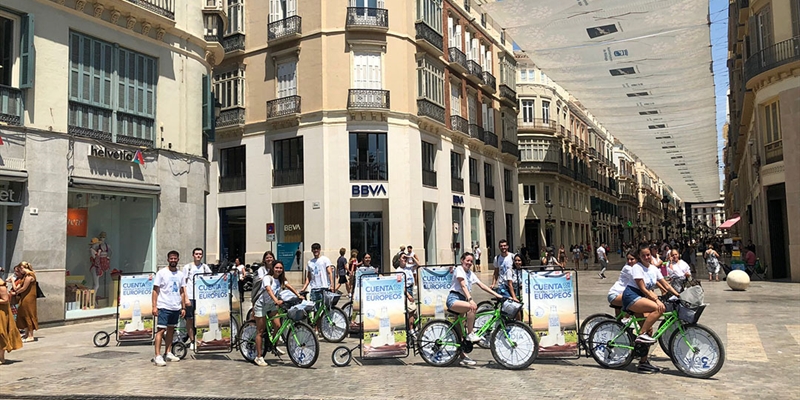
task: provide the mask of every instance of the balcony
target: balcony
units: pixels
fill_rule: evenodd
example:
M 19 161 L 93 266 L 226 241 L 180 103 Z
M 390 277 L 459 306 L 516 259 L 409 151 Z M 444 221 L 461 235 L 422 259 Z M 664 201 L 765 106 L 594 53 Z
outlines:
M 468 78 L 476 83 L 481 84 L 483 83 L 483 71 L 481 66 L 476 61 L 472 60 L 467 61 Z
M 513 191 L 510 189 L 505 189 L 504 192 L 504 200 L 507 202 L 513 202 Z
M 591 183 L 591 187 L 594 189 L 599 189 L 599 182 L 595 180 L 592 180 Z
M 416 115 L 430 118 L 443 124 L 445 124 L 445 109 L 442 107 L 426 99 L 417 99 L 418 114 Z
M 489 131 L 485 131 L 485 143 L 488 145 L 496 147 L 498 146 L 498 138 L 494 133 Z
M 296 15 L 281 20 L 272 22 L 268 24 L 268 41 L 270 45 L 276 44 L 282 42 L 300 38 L 302 33 L 301 24 L 301 17 Z
M 271 119 L 297 115 L 301 114 L 301 97 L 296 95 L 272 100 L 267 102 L 267 119 Z
M 501 84 L 499 88 L 501 97 L 501 99 L 506 100 L 514 106 L 518 105 L 517 104 L 517 95 L 515 91 L 511 88 L 505 84 Z
M 520 172 L 536 173 L 543 172 L 552 172 L 557 173 L 561 170 L 557 162 L 549 161 L 523 161 L 519 167 Z
M 469 187 L 470 195 L 479 196 L 480 196 L 480 183 L 478 182 L 469 182 Z
M 784 159 L 783 154 L 782 143 L 782 139 L 768 144 L 765 147 L 765 156 L 766 164 L 770 164 L 776 162 L 782 161 Z
M 423 22 L 417 22 L 415 25 L 416 36 L 415 36 L 417 44 L 426 49 L 433 54 L 440 56 L 443 55 L 443 36 L 437 32 L 432 28 Z
M 22 125 L 22 94 L 20 89 L 14 88 L 8 86 L 0 85 L 0 122 L 18 126 Z
M 273 187 L 295 185 L 303 184 L 304 180 L 304 171 L 303 167 L 298 168 L 288 169 L 273 169 Z
M 455 115 L 451 115 L 450 120 L 451 127 L 450 125 L 451 130 L 460 132 L 469 135 L 468 121 L 464 118 L 460 116 Z
M 463 178 L 451 177 L 451 188 L 453 192 L 464 193 L 464 182 Z
M 233 176 L 219 176 L 219 193 L 237 191 L 242 191 L 246 190 L 246 176 L 242 175 L 237 175 Z
M 448 59 L 450 63 L 450 66 L 460 72 L 464 73 L 468 73 L 466 56 L 459 48 L 455 47 L 449 47 L 448 50 Z
M 350 181 L 386 181 L 388 178 L 388 164 L 385 162 L 350 162 Z
M 436 187 L 437 185 L 437 175 L 435 171 L 427 170 L 423 168 L 422 173 L 422 181 L 424 186 Z
M 350 89 L 348 93 L 348 99 L 347 106 L 349 110 L 362 110 L 381 109 L 388 110 L 390 107 L 390 96 L 388 90 L 370 89 Z
M 348 7 L 347 10 L 346 29 L 352 31 L 373 31 L 384 32 L 388 31 L 388 10 L 380 8 Z
M 777 43 L 753 55 L 745 61 L 744 68 L 744 81 L 748 82 L 755 77 L 760 74 L 787 64 L 800 61 L 800 35 L 778 43 Z
M 136 5 L 160 16 L 173 20 L 175 20 L 175 0 L 125 0 L 128 2 Z
M 245 49 L 245 35 L 241 33 L 238 33 L 228 36 L 223 39 L 222 44 L 226 54 L 237 52 L 243 52 Z
M 519 152 L 517 144 L 511 142 L 506 140 L 502 140 L 501 143 L 501 148 L 502 152 L 508 154 L 512 155 L 517 158 L 519 158 Z
M 485 192 L 484 194 L 486 198 L 494 199 L 495 197 L 495 190 L 494 186 L 486 185 L 485 188 Z
M 216 129 L 221 129 L 229 127 L 240 126 L 244 126 L 245 122 L 245 109 L 242 107 L 234 107 L 236 108 L 227 109 L 220 112 L 219 116 L 216 120 Z
M 493 93 L 496 91 L 496 78 L 488 71 L 483 70 L 482 75 L 483 87 Z
M 588 152 L 590 157 L 596 159 L 597 157 L 597 153 L 596 149 L 592 148 L 590 148 Z
M 481 126 L 474 124 L 469 124 L 468 128 L 469 134 L 470 137 L 476 139 L 483 141 L 481 142 L 485 141 L 485 134 L 484 130 Z
M 518 118 L 518 130 L 521 134 L 521 132 L 542 131 L 547 132 L 551 132 L 555 133 L 557 129 L 557 123 L 555 120 L 547 119 L 536 118 L 531 120 L 525 121 L 524 118 Z

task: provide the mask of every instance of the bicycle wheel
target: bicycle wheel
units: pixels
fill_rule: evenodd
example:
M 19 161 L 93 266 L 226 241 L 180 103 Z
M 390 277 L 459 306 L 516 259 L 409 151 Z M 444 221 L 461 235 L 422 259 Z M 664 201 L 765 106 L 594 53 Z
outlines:
M 172 343 L 171 350 L 172 354 L 181 359 L 185 358 L 187 354 L 187 346 L 183 342 L 179 341 Z
M 239 325 L 238 321 L 234 318 L 231 318 L 230 321 L 231 325 L 230 330 L 230 342 L 232 347 L 235 343 L 235 338 L 237 338 L 238 337 Z
M 94 335 L 93 340 L 93 344 L 97 347 L 105 347 L 109 344 L 110 338 L 110 334 L 104 331 L 99 331 Z
M 674 332 L 678 331 L 678 324 L 682 324 L 680 320 L 675 320 L 667 329 L 658 339 L 659 346 L 666 355 L 671 358 L 672 354 L 670 347 L 670 340 Z M 665 320 L 660 323 L 656 332 L 660 331 L 661 327 L 668 322 Z
M 535 334 L 530 326 L 517 321 L 505 322 L 505 329 L 499 327 L 494 330 L 490 341 L 493 358 L 500 364 L 508 369 L 517 370 L 528 368 L 535 360 L 538 355 L 538 341 Z
M 445 320 L 434 320 L 427 323 L 422 329 L 419 334 L 418 345 L 418 351 L 425 362 L 431 366 L 442 367 L 448 366 L 456 362 L 461 354 L 461 349 L 459 344 L 461 341 L 459 336 L 453 325 Z
M 318 323 L 319 330 L 326 341 L 334 343 L 342 341 L 346 336 L 348 331 L 348 321 L 345 313 L 339 309 L 334 307 L 327 310 L 327 312 L 319 318 Z
M 597 363 L 606 368 L 623 368 L 629 365 L 633 358 L 634 337 L 620 322 L 612 320 L 606 320 L 598 323 L 590 332 L 588 342 L 589 352 Z
M 334 365 L 338 367 L 343 367 L 349 365 L 352 359 L 352 354 L 350 349 L 346 346 L 338 346 L 333 352 L 331 357 Z
M 478 307 L 476 312 L 476 316 L 473 328 L 473 332 L 477 332 L 488 322 L 492 319 L 493 315 L 487 313 L 493 311 L 494 309 L 492 304 L 483 304 L 488 302 L 482 302 Z M 477 343 L 479 347 L 486 349 L 490 349 L 490 340 L 485 336 Z M 487 314 L 481 315 L 481 314 L 486 312 Z
M 292 362 L 297 366 L 303 368 L 309 368 L 315 364 L 319 354 L 319 342 L 313 330 L 308 324 L 301 322 L 296 322 L 286 342 L 287 352 Z
M 345 314 L 347 318 L 348 321 L 350 321 L 352 317 L 352 301 L 345 303 L 341 308 L 341 309 Z
M 255 321 L 247 321 L 239 331 L 239 336 L 236 342 L 240 352 L 244 359 L 248 361 L 253 362 L 257 356 L 256 350 L 255 339 L 257 332 L 257 327 Z
M 248 311 L 246 315 L 246 321 L 253 321 L 254 319 L 254 309 L 251 307 Z
M 704 379 L 712 377 L 722 368 L 725 358 L 725 352 L 722 341 L 712 330 L 702 325 L 683 325 L 684 334 L 679 331 L 674 332 L 670 340 L 670 348 L 672 352 L 672 362 L 680 371 L 691 377 Z
M 582 345 L 584 345 L 587 343 L 589 335 L 592 329 L 600 322 L 606 320 L 615 320 L 615 317 L 609 314 L 600 313 L 591 315 L 585 319 L 584 319 L 579 328 L 579 339 Z

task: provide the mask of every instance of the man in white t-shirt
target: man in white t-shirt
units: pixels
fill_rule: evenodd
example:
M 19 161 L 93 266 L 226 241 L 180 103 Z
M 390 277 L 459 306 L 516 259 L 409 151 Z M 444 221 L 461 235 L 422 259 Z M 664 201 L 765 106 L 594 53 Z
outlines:
M 308 261 L 306 269 L 306 280 L 302 290 L 310 289 L 310 300 L 315 302 L 322 299 L 324 289 L 333 291 L 334 273 L 334 266 L 328 257 L 320 255 L 321 247 L 319 243 L 314 243 L 311 247 L 313 258 Z
M 155 356 L 153 360 L 156 366 L 166 366 L 165 360 L 172 362 L 177 362 L 181 360 L 168 350 L 164 358 L 161 354 L 161 346 L 163 335 L 166 330 L 166 345 L 169 350 L 173 341 L 174 330 L 180 318 L 185 316 L 186 292 L 185 293 L 186 279 L 182 271 L 178 269 L 179 253 L 172 249 L 168 254 L 168 267 L 160 270 L 155 275 L 152 296 L 152 304 L 153 316 L 157 318 L 156 331 L 154 343 Z
M 181 269 L 186 279 L 186 290 L 185 316 L 186 326 L 188 337 L 191 341 L 191 348 L 194 349 L 195 343 L 194 328 L 193 324 L 194 314 L 196 304 L 194 292 L 194 276 L 197 274 L 203 274 L 212 272 L 209 266 L 201 261 L 204 254 L 203 249 L 198 247 L 193 250 L 192 254 L 193 258 L 193 262 L 187 264 Z
M 513 264 L 514 254 L 509 252 L 509 246 L 506 239 L 501 239 L 498 244 L 500 252 L 496 257 L 494 261 L 494 270 L 491 288 L 497 288 L 499 293 L 503 294 L 505 298 L 511 295 L 503 292 L 502 283 L 498 281 L 500 276 L 506 276 L 508 270 L 513 268 Z
M 606 279 L 606 276 L 604 274 L 608 266 L 608 261 L 606 256 L 605 243 L 602 243 L 596 250 L 598 260 L 601 266 L 601 270 L 598 275 L 599 275 L 601 279 Z
M 413 252 L 413 248 L 410 244 L 405 248 L 407 249 L 406 260 L 406 267 L 404 268 L 411 269 L 414 273 L 416 279 L 417 277 L 417 270 L 420 263 L 417 255 Z
M 475 266 L 476 272 L 480 273 L 481 271 L 481 257 L 482 251 L 481 251 L 479 243 L 476 243 L 473 250 L 473 254 L 475 262 Z

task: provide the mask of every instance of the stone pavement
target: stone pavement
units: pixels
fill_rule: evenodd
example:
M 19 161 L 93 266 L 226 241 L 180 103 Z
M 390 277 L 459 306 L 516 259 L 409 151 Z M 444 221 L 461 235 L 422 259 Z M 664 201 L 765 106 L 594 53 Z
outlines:
M 322 352 L 313 368 L 306 370 L 295 368 L 286 356 L 279 360 L 272 356 L 266 357 L 270 367 L 260 368 L 244 361 L 238 353 L 198 356 L 157 369 L 150 361 L 153 346 L 143 344 L 94 348 L 91 342 L 94 332 L 113 328 L 113 320 L 47 328 L 38 331 L 38 341 L 8 355 L 9 364 L 0 366 L 0 398 L 19 399 L 137 398 L 164 399 L 172 396 L 196 399 L 211 397 L 240 398 L 342 399 L 363 398 L 447 399 L 452 398 L 590 398 L 595 400 L 655 396 L 666 398 L 787 399 L 800 398 L 800 290 L 800 284 L 755 281 L 747 292 L 733 292 L 722 282 L 703 282 L 708 305 L 700 322 L 713 329 L 725 343 L 727 356 L 723 369 L 710 380 L 698 380 L 682 375 L 654 345 L 653 363 L 669 369 L 659 374 L 642 375 L 635 372 L 635 362 L 625 370 L 604 370 L 590 358 L 556 361 L 537 360 L 527 371 L 507 371 L 495 363 L 489 350 L 476 349 L 470 356 L 480 363 L 475 367 L 436 368 L 427 366 L 419 357 L 385 361 L 355 361 L 344 369 L 332 366 L 329 355 L 338 344 L 321 343 Z M 580 315 L 584 317 L 596 312 L 607 312 L 606 293 L 617 274 L 610 271 L 608 280 L 600 280 L 595 271 L 579 272 Z M 357 339 L 349 338 L 344 341 L 350 345 L 358 344 Z M 484 272 L 481 279 L 488 283 L 492 277 Z

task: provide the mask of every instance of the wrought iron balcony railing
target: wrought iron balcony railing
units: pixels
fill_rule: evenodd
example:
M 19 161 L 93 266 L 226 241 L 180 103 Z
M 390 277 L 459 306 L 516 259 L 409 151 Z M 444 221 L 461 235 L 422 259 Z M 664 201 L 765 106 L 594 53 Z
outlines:
M 468 128 L 470 137 L 481 140 L 481 141 L 485 141 L 485 134 L 484 130 L 481 126 L 474 124 L 469 124 Z
M 502 149 L 501 149 L 503 153 L 506 153 L 514 156 L 518 158 L 519 158 L 519 154 L 518 145 L 509 141 L 505 140 L 502 140 L 501 145 Z
M 485 188 L 484 194 L 486 198 L 494 199 L 495 197 L 495 190 L 494 186 L 486 185 Z
M 222 42 L 222 45 L 226 53 L 237 51 L 245 51 L 245 35 L 241 33 L 238 33 L 225 37 Z
M 510 101 L 516 104 L 517 102 L 517 95 L 515 91 L 511 88 L 505 84 L 501 84 L 499 88 L 501 97 Z
M 451 115 L 450 120 L 452 130 L 461 132 L 465 134 L 469 135 L 468 121 L 464 118 L 460 116 L 456 115 Z
M 390 95 L 388 90 L 370 89 L 350 89 L 348 95 L 348 101 L 347 105 L 348 109 L 390 109 Z
M 422 177 L 423 185 L 426 186 L 436 187 L 437 185 L 437 173 L 434 171 L 428 170 L 423 168 L 422 173 Z
M 445 109 L 429 100 L 425 99 L 418 99 L 417 102 L 418 112 L 418 116 L 423 116 L 431 118 L 443 124 L 445 123 Z
M 175 20 L 175 0 L 125 0 L 131 3 L 135 4 L 154 13 L 165 17 L 171 19 Z
M 482 73 L 482 76 L 484 84 L 492 90 L 496 90 L 496 78 L 488 71 L 484 70 Z
M 765 145 L 765 160 L 766 164 L 768 164 L 784 160 L 782 144 L 782 140 L 780 140 L 769 144 Z
M 272 100 L 267 102 L 267 118 L 276 118 L 301 113 L 301 97 L 296 95 Z
M 759 74 L 792 62 L 800 61 L 800 36 L 796 36 L 778 43 L 777 43 L 754 54 L 745 61 L 744 68 L 744 77 L 745 83 Z
M 351 28 L 357 28 L 361 27 L 368 28 L 384 28 L 388 29 L 388 10 L 380 8 L 348 7 L 347 10 L 347 14 L 346 27 Z
M 478 79 L 482 84 L 483 80 L 483 71 L 481 66 L 476 61 L 472 60 L 468 60 L 467 63 L 467 69 L 469 73 L 470 74 L 478 78 Z
M 497 147 L 498 145 L 498 138 L 494 133 L 489 131 L 485 131 L 485 143 L 492 146 Z
M 427 42 L 439 51 L 443 53 L 443 36 L 435 31 L 435 30 L 423 22 L 417 22 L 415 25 L 416 35 L 416 39 L 420 39 Z
M 299 168 L 287 169 L 273 169 L 273 186 L 285 186 L 292 185 L 303 184 L 304 180 L 304 171 L 303 166 Z
M 225 110 L 222 110 L 216 120 L 216 128 L 223 128 L 232 126 L 243 125 L 245 124 L 245 109 L 242 107 L 237 107 Z
M 223 192 L 240 191 L 246 190 L 246 175 L 236 175 L 232 176 L 219 176 L 219 192 L 222 193 Z
M 6 123 L 10 125 L 22 125 L 22 93 L 20 89 L 15 88 L 3 85 L 0 85 L 0 122 Z
M 302 18 L 296 15 L 282 19 L 268 24 L 268 41 L 272 41 L 302 34 L 302 23 L 301 25 Z
M 509 189 L 505 189 L 507 190 L 504 190 L 504 200 L 507 202 L 513 202 L 513 190 Z
M 464 193 L 464 182 L 463 178 L 451 177 L 451 190 L 455 192 Z
M 449 47 L 448 50 L 448 58 L 451 63 L 455 63 L 461 68 L 465 71 L 467 70 L 467 63 L 466 56 L 459 48 L 455 47 Z
M 545 130 L 548 131 L 555 132 L 557 128 L 557 123 L 555 120 L 549 119 L 536 118 L 527 120 L 527 121 L 523 118 L 518 118 L 518 130 L 531 129 Z
M 480 183 L 478 182 L 469 182 L 469 190 L 471 195 L 481 196 L 480 195 Z

